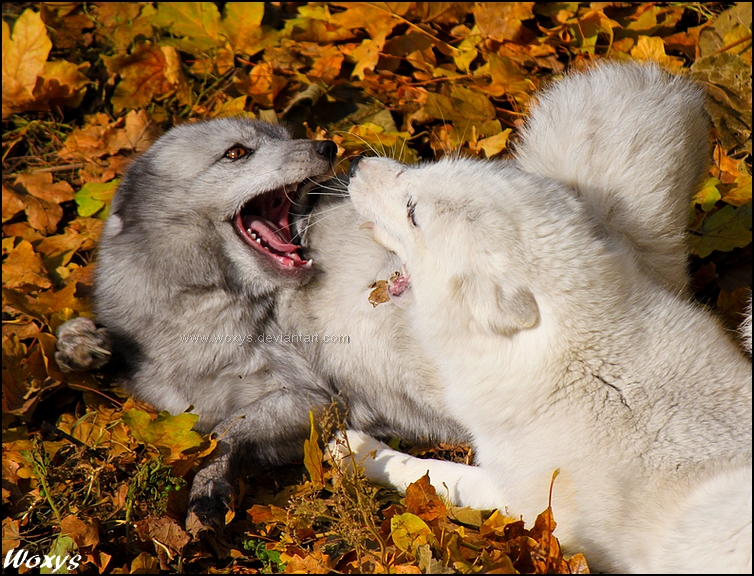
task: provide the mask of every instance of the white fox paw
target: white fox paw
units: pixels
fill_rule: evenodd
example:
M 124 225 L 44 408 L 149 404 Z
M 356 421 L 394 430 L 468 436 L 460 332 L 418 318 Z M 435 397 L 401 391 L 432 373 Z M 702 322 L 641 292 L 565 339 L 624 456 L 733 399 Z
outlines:
M 335 436 L 328 444 L 327 450 L 330 460 L 342 468 L 348 468 L 354 463 L 361 465 L 365 458 L 372 457 L 382 448 L 387 446 L 366 433 L 353 430 L 349 430 L 345 433 L 339 431 Z

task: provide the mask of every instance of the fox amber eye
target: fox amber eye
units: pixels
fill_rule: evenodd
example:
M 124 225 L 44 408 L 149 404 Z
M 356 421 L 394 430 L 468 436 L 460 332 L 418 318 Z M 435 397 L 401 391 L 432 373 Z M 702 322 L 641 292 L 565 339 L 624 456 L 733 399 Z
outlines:
M 407 203 L 407 213 L 410 220 L 414 227 L 419 227 L 419 226 L 416 220 L 415 213 L 416 204 L 410 198 Z
M 246 148 L 240 145 L 235 145 L 225 152 L 224 157 L 232 160 L 236 160 L 245 156 L 250 152 Z

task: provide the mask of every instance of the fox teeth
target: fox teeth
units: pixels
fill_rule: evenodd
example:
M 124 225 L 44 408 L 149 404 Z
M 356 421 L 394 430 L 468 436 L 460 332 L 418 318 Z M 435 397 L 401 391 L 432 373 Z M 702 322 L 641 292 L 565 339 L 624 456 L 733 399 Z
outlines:
M 262 243 L 261 239 L 259 238 L 255 238 L 255 241 L 259 244 L 261 245 Z
M 307 260 L 303 266 L 303 268 L 307 268 L 308 269 L 312 268 L 313 259 L 309 259 L 308 262 Z

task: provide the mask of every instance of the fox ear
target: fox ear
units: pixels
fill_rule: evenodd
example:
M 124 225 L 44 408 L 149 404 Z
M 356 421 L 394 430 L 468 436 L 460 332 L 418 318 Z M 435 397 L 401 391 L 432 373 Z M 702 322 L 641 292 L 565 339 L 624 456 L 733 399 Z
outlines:
M 464 297 L 471 309 L 472 314 L 477 323 L 489 331 L 500 335 L 509 336 L 519 331 L 535 327 L 540 319 L 539 308 L 533 293 L 529 289 L 518 286 L 505 286 L 491 281 L 483 283 L 474 280 L 464 282 L 466 290 Z

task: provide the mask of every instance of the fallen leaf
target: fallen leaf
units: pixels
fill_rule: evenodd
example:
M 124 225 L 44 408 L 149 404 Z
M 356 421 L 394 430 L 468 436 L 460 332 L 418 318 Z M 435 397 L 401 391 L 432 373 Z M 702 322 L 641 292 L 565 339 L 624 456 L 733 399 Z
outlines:
M 498 154 L 499 154 L 507 148 L 509 137 L 512 131 L 510 128 L 504 130 L 498 134 L 478 141 L 477 145 L 483 150 L 485 157 L 490 158 Z
M 100 214 L 104 218 L 107 214 L 101 214 L 102 209 L 109 205 L 115 193 L 120 182 L 119 178 L 106 183 L 86 183 L 80 190 L 73 195 L 76 202 L 78 214 L 83 217 L 88 217 Z
M 61 520 L 60 528 L 62 535 L 70 537 L 78 548 L 96 547 L 100 541 L 97 526 L 90 520 L 86 519 L 82 519 L 75 515 L 69 515 Z
M 44 24 L 39 14 L 27 8 L 18 18 L 14 25 L 12 34 L 9 26 L 3 19 L 2 64 L 2 118 L 5 119 L 13 113 L 24 110 L 27 105 L 34 100 L 33 92 L 37 82 L 37 78 L 42 72 L 52 46 Z
M 175 48 L 167 46 L 159 46 L 146 43 L 139 45 L 130 56 L 103 56 L 104 63 L 111 74 L 119 74 L 121 78 L 111 99 L 113 110 L 117 114 L 127 108 L 133 109 L 146 107 L 153 99 L 162 99 L 177 93 L 180 103 L 188 103 L 189 88 L 180 67 L 180 59 Z
M 159 2 L 157 12 L 152 20 L 153 24 L 167 30 L 172 34 L 182 38 L 176 39 L 176 45 L 179 49 L 193 53 L 208 50 L 224 44 L 224 39 L 220 32 L 220 14 L 216 5 L 211 2 Z
M 135 44 L 138 37 L 149 38 L 153 35 L 152 21 L 157 11 L 151 4 L 143 4 L 132 2 L 102 2 L 91 6 L 92 11 L 96 16 L 95 20 L 96 26 L 95 33 L 102 45 L 112 44 L 117 53 L 123 53 L 130 47 Z
M 264 40 L 265 32 L 261 25 L 264 14 L 264 3 L 258 2 L 227 2 L 224 6 L 224 16 L 221 23 L 221 33 L 226 36 L 235 50 L 248 56 L 253 56 L 264 48 Z M 273 40 L 272 36 L 269 40 Z
M 721 194 L 718 187 L 721 183 L 719 179 L 712 177 L 706 179 L 703 185 L 693 198 L 693 203 L 699 204 L 704 212 L 708 212 L 712 210 L 717 202 L 721 199 Z
M 740 207 L 748 203 L 751 203 L 752 197 L 752 177 L 748 174 L 741 174 L 734 180 L 734 186 L 723 195 L 722 200 L 732 205 Z
M 390 521 L 392 540 L 399 549 L 410 554 L 415 554 L 418 547 L 434 542 L 434 535 L 429 527 L 422 519 L 415 515 L 410 513 L 406 513 L 393 516 Z
M 2 221 L 5 222 L 13 217 L 22 210 L 24 210 L 25 204 L 23 199 L 17 192 L 3 184 L 2 189 Z
M 145 541 L 155 540 L 160 543 L 155 545 L 156 552 L 160 550 L 160 545 L 168 547 L 176 553 L 181 554 L 185 546 L 189 543 L 191 539 L 182 526 L 177 523 L 174 519 L 167 517 L 158 517 L 150 516 L 136 523 L 136 527 L 140 537 Z
M 320 47 L 312 65 L 311 69 L 307 75 L 311 78 L 320 80 L 329 85 L 339 75 L 344 58 L 343 53 L 335 46 L 324 47 Z
M 387 280 L 378 280 L 369 287 L 372 289 L 368 297 L 368 300 L 373 307 L 375 307 L 380 304 L 390 301 L 390 296 L 388 290 L 389 284 Z
M 480 2 L 475 4 L 474 13 L 476 22 L 482 34 L 498 42 L 509 41 L 515 41 L 523 25 L 522 21 L 533 17 L 532 9 L 535 3 L 531 2 Z
M 324 487 L 324 471 L 322 463 L 323 453 L 319 445 L 319 438 L 314 421 L 314 415 L 312 411 L 309 412 L 310 430 L 310 438 L 304 441 L 304 464 L 308 472 L 315 489 L 319 490 Z
M 28 241 L 22 240 L 8 255 L 2 266 L 4 287 L 31 289 L 37 288 L 46 289 L 52 286 L 40 257 Z
M 430 482 L 429 474 L 427 473 L 417 481 L 410 484 L 406 489 L 405 502 L 407 512 L 414 514 L 426 522 L 430 522 L 447 517 L 447 508 L 438 497 L 435 489 Z
M 24 186 L 29 193 L 38 198 L 54 204 L 73 200 L 73 189 L 69 183 L 65 181 L 61 181 L 53 183 L 53 175 L 49 173 L 36 173 L 32 174 L 22 174 L 16 177 L 15 182 Z
M 46 63 L 40 75 L 43 81 L 39 83 L 34 91 L 35 100 L 42 103 L 38 105 L 34 105 L 34 109 L 46 110 L 66 107 L 75 108 L 79 106 L 86 92 L 86 88 L 91 82 L 85 73 L 90 67 L 90 63 L 76 64 L 64 60 Z
M 160 412 L 154 420 L 147 412 L 136 409 L 124 411 L 122 418 L 135 438 L 140 441 L 158 448 L 166 456 L 166 463 L 170 464 L 181 457 L 182 452 L 203 445 L 203 437 L 192 429 L 198 419 L 196 414 L 184 413 L 173 416 L 166 411 Z
M 707 215 L 703 220 L 701 225 L 692 231 L 689 242 L 691 252 L 703 258 L 707 256 L 716 250 L 723 251 L 728 251 L 748 245 L 752 238 L 751 228 L 752 222 L 751 202 L 737 208 L 731 205 L 727 205 Z
M 273 66 L 270 63 L 264 62 L 253 67 L 247 76 L 240 77 L 235 83 L 238 90 L 252 97 L 257 103 L 266 108 L 270 108 L 274 105 L 274 100 L 286 84 L 286 80 L 274 74 Z
M 47 554 L 48 557 L 57 558 L 63 558 L 75 556 L 78 550 L 75 541 L 72 537 L 63 534 L 59 534 L 54 540 Z M 47 573 L 53 573 L 51 570 Z M 70 564 L 66 563 L 66 567 Z M 62 570 L 58 573 L 64 572 Z M 42 570 L 39 571 L 43 574 Z
M 130 574 L 157 574 L 160 568 L 159 561 L 151 555 L 146 552 L 141 552 L 131 563 Z
M 655 62 L 672 70 L 676 70 L 682 66 L 683 62 L 681 59 L 667 55 L 665 51 L 665 46 L 662 39 L 658 37 L 639 36 L 636 46 L 630 50 L 630 54 L 638 60 Z

